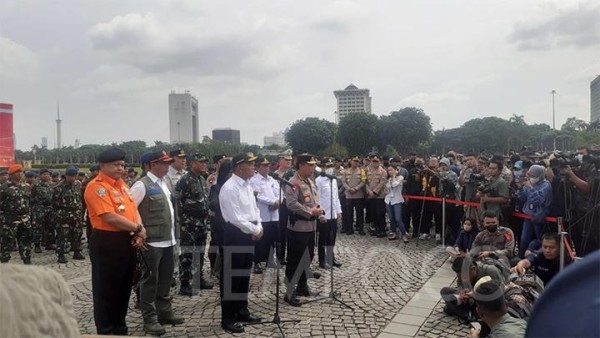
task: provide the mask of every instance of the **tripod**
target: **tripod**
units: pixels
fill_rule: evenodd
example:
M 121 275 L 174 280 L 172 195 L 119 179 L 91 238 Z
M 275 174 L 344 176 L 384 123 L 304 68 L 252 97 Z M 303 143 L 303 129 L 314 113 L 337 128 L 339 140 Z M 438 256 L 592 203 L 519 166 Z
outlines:
M 298 323 L 302 320 L 281 320 L 279 312 L 280 281 L 280 276 L 281 264 L 279 264 L 277 257 L 273 262 L 277 271 L 276 278 L 275 308 L 275 312 L 271 321 L 263 321 L 255 323 L 246 323 L 245 326 L 253 325 L 270 324 L 275 324 L 279 330 L 283 338 L 285 338 L 285 335 L 281 325 L 283 323 Z M 278 235 L 276 241 L 275 247 L 276 245 L 275 251 L 280 253 L 281 243 Z M 279 201 L 282 201 L 282 187 L 280 183 L 279 188 Z M 273 257 L 270 253 L 268 257 Z M 267 259 L 267 268 L 268 264 L 269 259 Z
M 353 308 L 338 298 L 337 294 L 334 290 L 334 280 L 333 257 L 333 246 L 327 246 L 327 250 L 326 254 L 327 260 L 329 264 L 330 276 L 330 291 L 328 297 L 322 297 L 311 300 L 305 301 L 304 304 L 305 304 L 322 300 L 328 300 L 331 302 L 337 302 L 351 310 L 355 310 Z M 333 181 L 335 177 L 331 177 L 326 175 L 321 176 L 329 178 L 330 190 L 330 217 L 333 217 Z M 335 234 L 335 227 L 331 227 L 329 230 L 331 239 Z

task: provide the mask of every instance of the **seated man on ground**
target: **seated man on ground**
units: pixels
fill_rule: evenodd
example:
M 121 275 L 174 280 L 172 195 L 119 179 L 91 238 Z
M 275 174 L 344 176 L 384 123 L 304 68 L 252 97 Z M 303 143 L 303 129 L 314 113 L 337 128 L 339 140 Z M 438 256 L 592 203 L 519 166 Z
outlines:
M 545 233 L 542 237 L 542 248 L 536 252 L 526 256 L 523 260 L 519 261 L 517 265 L 511 269 L 511 271 L 520 275 L 524 275 L 528 269 L 533 268 L 534 273 L 547 285 L 550 280 L 560 271 L 560 238 L 558 234 L 554 233 Z M 571 262 L 570 256 L 565 254 L 565 266 Z
M 483 214 L 483 230 L 476 237 L 472 245 L 471 255 L 477 259 L 492 258 L 500 261 L 508 267 L 510 266 L 510 259 L 514 256 L 515 244 L 513 231 L 508 228 L 500 226 L 498 216 L 495 212 L 487 210 Z
M 489 334 L 485 335 L 481 334 L 482 329 L 471 328 L 470 338 L 479 338 L 481 335 L 489 338 L 513 338 L 524 337 L 527 323 L 524 319 L 519 319 L 511 317 L 507 311 L 508 307 L 505 298 L 502 284 L 488 276 L 485 276 L 475 285 L 473 295 L 475 302 L 477 315 L 486 333 L 489 329 Z

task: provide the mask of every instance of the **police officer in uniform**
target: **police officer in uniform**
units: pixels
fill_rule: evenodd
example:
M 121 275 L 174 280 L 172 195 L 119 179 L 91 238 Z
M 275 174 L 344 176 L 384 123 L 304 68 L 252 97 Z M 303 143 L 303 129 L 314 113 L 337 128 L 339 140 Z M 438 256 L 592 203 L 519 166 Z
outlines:
M 23 175 L 23 169 L 21 165 L 10 165 L 8 172 L 9 176 L 9 180 L 0 187 L 0 224 L 2 227 L 0 237 L 0 263 L 7 263 L 11 257 L 11 250 L 16 240 L 18 246 L 19 252 L 24 264 L 31 264 L 31 256 L 32 234 L 30 215 L 30 204 L 31 188 L 28 184 L 21 182 Z
M 54 225 L 51 219 L 52 213 L 52 200 L 53 186 L 51 182 L 51 175 L 48 169 L 40 169 L 39 179 L 33 184 L 31 198 L 33 239 L 34 249 L 34 253 L 42 253 L 41 246 L 43 242 L 47 250 L 56 249 L 55 243 L 55 238 Z
M 213 284 L 203 276 L 204 257 L 208 230 L 207 218 L 208 216 L 208 197 L 206 191 L 206 181 L 202 175 L 203 165 L 207 160 L 205 156 L 200 154 L 193 154 L 189 156 L 190 164 L 190 170 L 180 180 L 175 187 L 175 195 L 177 196 L 180 209 L 180 242 L 182 253 L 180 257 L 180 295 L 191 296 L 197 294 L 195 287 L 202 289 L 213 289 Z
M 491 258 L 499 260 L 506 264 L 508 266 L 510 266 L 510 261 L 514 256 L 515 243 L 513 231 L 510 229 L 505 227 L 499 226 L 499 216 L 494 212 L 489 210 L 482 213 L 484 230 L 477 234 L 472 245 L 472 254 L 477 256 L 477 258 Z
M 314 172 L 316 164 L 314 157 L 308 154 L 302 154 L 297 157 L 296 172 L 289 182 L 295 187 L 286 186 L 285 191 L 286 204 L 290 214 L 290 222 L 288 226 L 288 241 L 287 245 L 288 257 L 288 263 L 286 267 L 286 274 L 287 290 L 284 301 L 293 306 L 301 306 L 301 303 L 296 296 L 309 296 L 310 292 L 307 282 L 307 272 L 310 272 L 310 266 L 314 253 L 316 222 L 318 217 L 324 215 L 324 210 L 317 205 L 319 200 L 317 189 L 311 178 Z
M 386 194 L 385 189 L 385 184 L 387 181 L 387 172 L 381 165 L 381 158 L 377 155 L 372 155 L 371 160 L 370 169 L 367 174 L 367 181 L 365 187 L 367 194 L 367 207 L 371 212 L 374 223 L 375 231 L 372 235 L 382 238 L 386 236 L 385 231 L 386 224 L 385 223 L 385 217 L 386 209 L 384 199 Z
M 54 190 L 52 197 L 52 206 L 55 211 L 57 242 L 58 263 L 68 263 L 65 255 L 69 250 L 69 246 L 74 251 L 73 260 L 83 260 L 84 258 L 81 252 L 81 238 L 83 233 L 81 223 L 82 200 L 81 189 L 81 184 L 76 178 L 78 173 L 78 169 L 74 167 L 68 167 L 65 173 L 65 180 L 60 183 Z
M 355 227 L 359 234 L 366 235 L 363 228 L 364 216 L 364 188 L 367 177 L 365 171 L 359 165 L 359 156 L 354 156 L 351 161 L 351 167 L 345 170 L 343 174 L 342 183 L 345 190 L 346 198 L 346 208 L 350 221 L 347 229 L 344 229 L 344 232 L 349 235 L 355 233 L 351 226 L 352 220 L 354 216 L 354 210 L 356 210 L 356 223 Z
M 93 228 L 92 235 L 90 239 L 90 257 L 92 265 L 92 285 L 95 322 L 98 334 L 111 335 L 128 335 L 128 330 L 125 320 L 132 286 L 135 263 L 135 249 L 145 249 L 146 230 L 143 226 L 134 201 L 129 192 L 129 188 L 121 178 L 124 170 L 126 152 L 118 148 L 108 148 L 97 157 L 100 164 L 100 172 L 97 177 L 88 184 L 84 196 Z

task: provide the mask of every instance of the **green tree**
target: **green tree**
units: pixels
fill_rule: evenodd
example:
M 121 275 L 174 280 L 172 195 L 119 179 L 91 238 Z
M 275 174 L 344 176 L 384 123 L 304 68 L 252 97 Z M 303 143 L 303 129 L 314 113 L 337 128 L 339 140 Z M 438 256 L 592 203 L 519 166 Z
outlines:
M 421 108 L 407 107 L 393 112 L 388 115 L 384 115 L 379 118 L 377 122 L 377 134 L 379 137 L 379 144 L 382 149 L 391 144 L 398 152 L 405 153 L 415 149 L 419 144 L 430 141 L 432 134 L 432 129 L 430 119 Z
M 321 154 L 323 150 L 333 144 L 336 130 L 336 125 L 329 121 L 312 117 L 310 117 L 303 120 L 298 120 L 293 124 L 289 128 L 285 135 L 286 141 L 295 151 L 306 152 L 314 154 Z
M 346 147 L 351 155 L 368 154 L 373 148 L 378 146 L 377 129 L 376 130 L 378 117 L 372 114 L 358 113 L 350 113 L 342 118 L 339 123 L 338 130 L 338 141 L 342 146 Z

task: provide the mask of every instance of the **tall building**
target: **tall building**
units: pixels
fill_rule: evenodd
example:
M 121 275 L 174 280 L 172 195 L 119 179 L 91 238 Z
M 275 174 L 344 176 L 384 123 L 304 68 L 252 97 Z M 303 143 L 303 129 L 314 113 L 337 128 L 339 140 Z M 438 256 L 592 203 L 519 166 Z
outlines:
M 590 85 L 591 111 L 591 115 L 590 122 L 600 121 L 600 74 L 592 81 Z
M 0 167 L 7 167 L 14 163 L 14 157 L 15 141 L 13 127 L 13 104 L 0 103 Z
M 212 132 L 212 137 L 213 141 L 226 142 L 234 144 L 240 144 L 240 130 L 237 130 L 229 128 L 223 128 L 221 129 L 213 129 Z
M 48 137 L 42 137 L 41 140 L 41 144 L 42 148 L 47 149 L 48 147 Z
M 286 145 L 284 133 L 282 132 L 276 132 L 271 136 L 265 136 L 264 139 L 264 146 L 266 147 L 272 145 L 284 146 Z
M 198 100 L 187 91 L 179 94 L 172 91 L 169 95 L 169 131 L 170 143 L 195 143 L 199 142 L 198 122 Z
M 359 89 L 353 84 L 351 84 L 343 90 L 337 90 L 333 92 L 337 100 L 336 123 L 338 123 L 345 116 L 350 113 L 371 113 L 371 98 L 369 89 Z
M 56 123 L 57 137 L 57 141 L 56 148 L 61 150 L 62 146 L 61 126 L 62 121 L 60 118 L 60 110 L 58 102 L 57 105 L 57 118 Z

